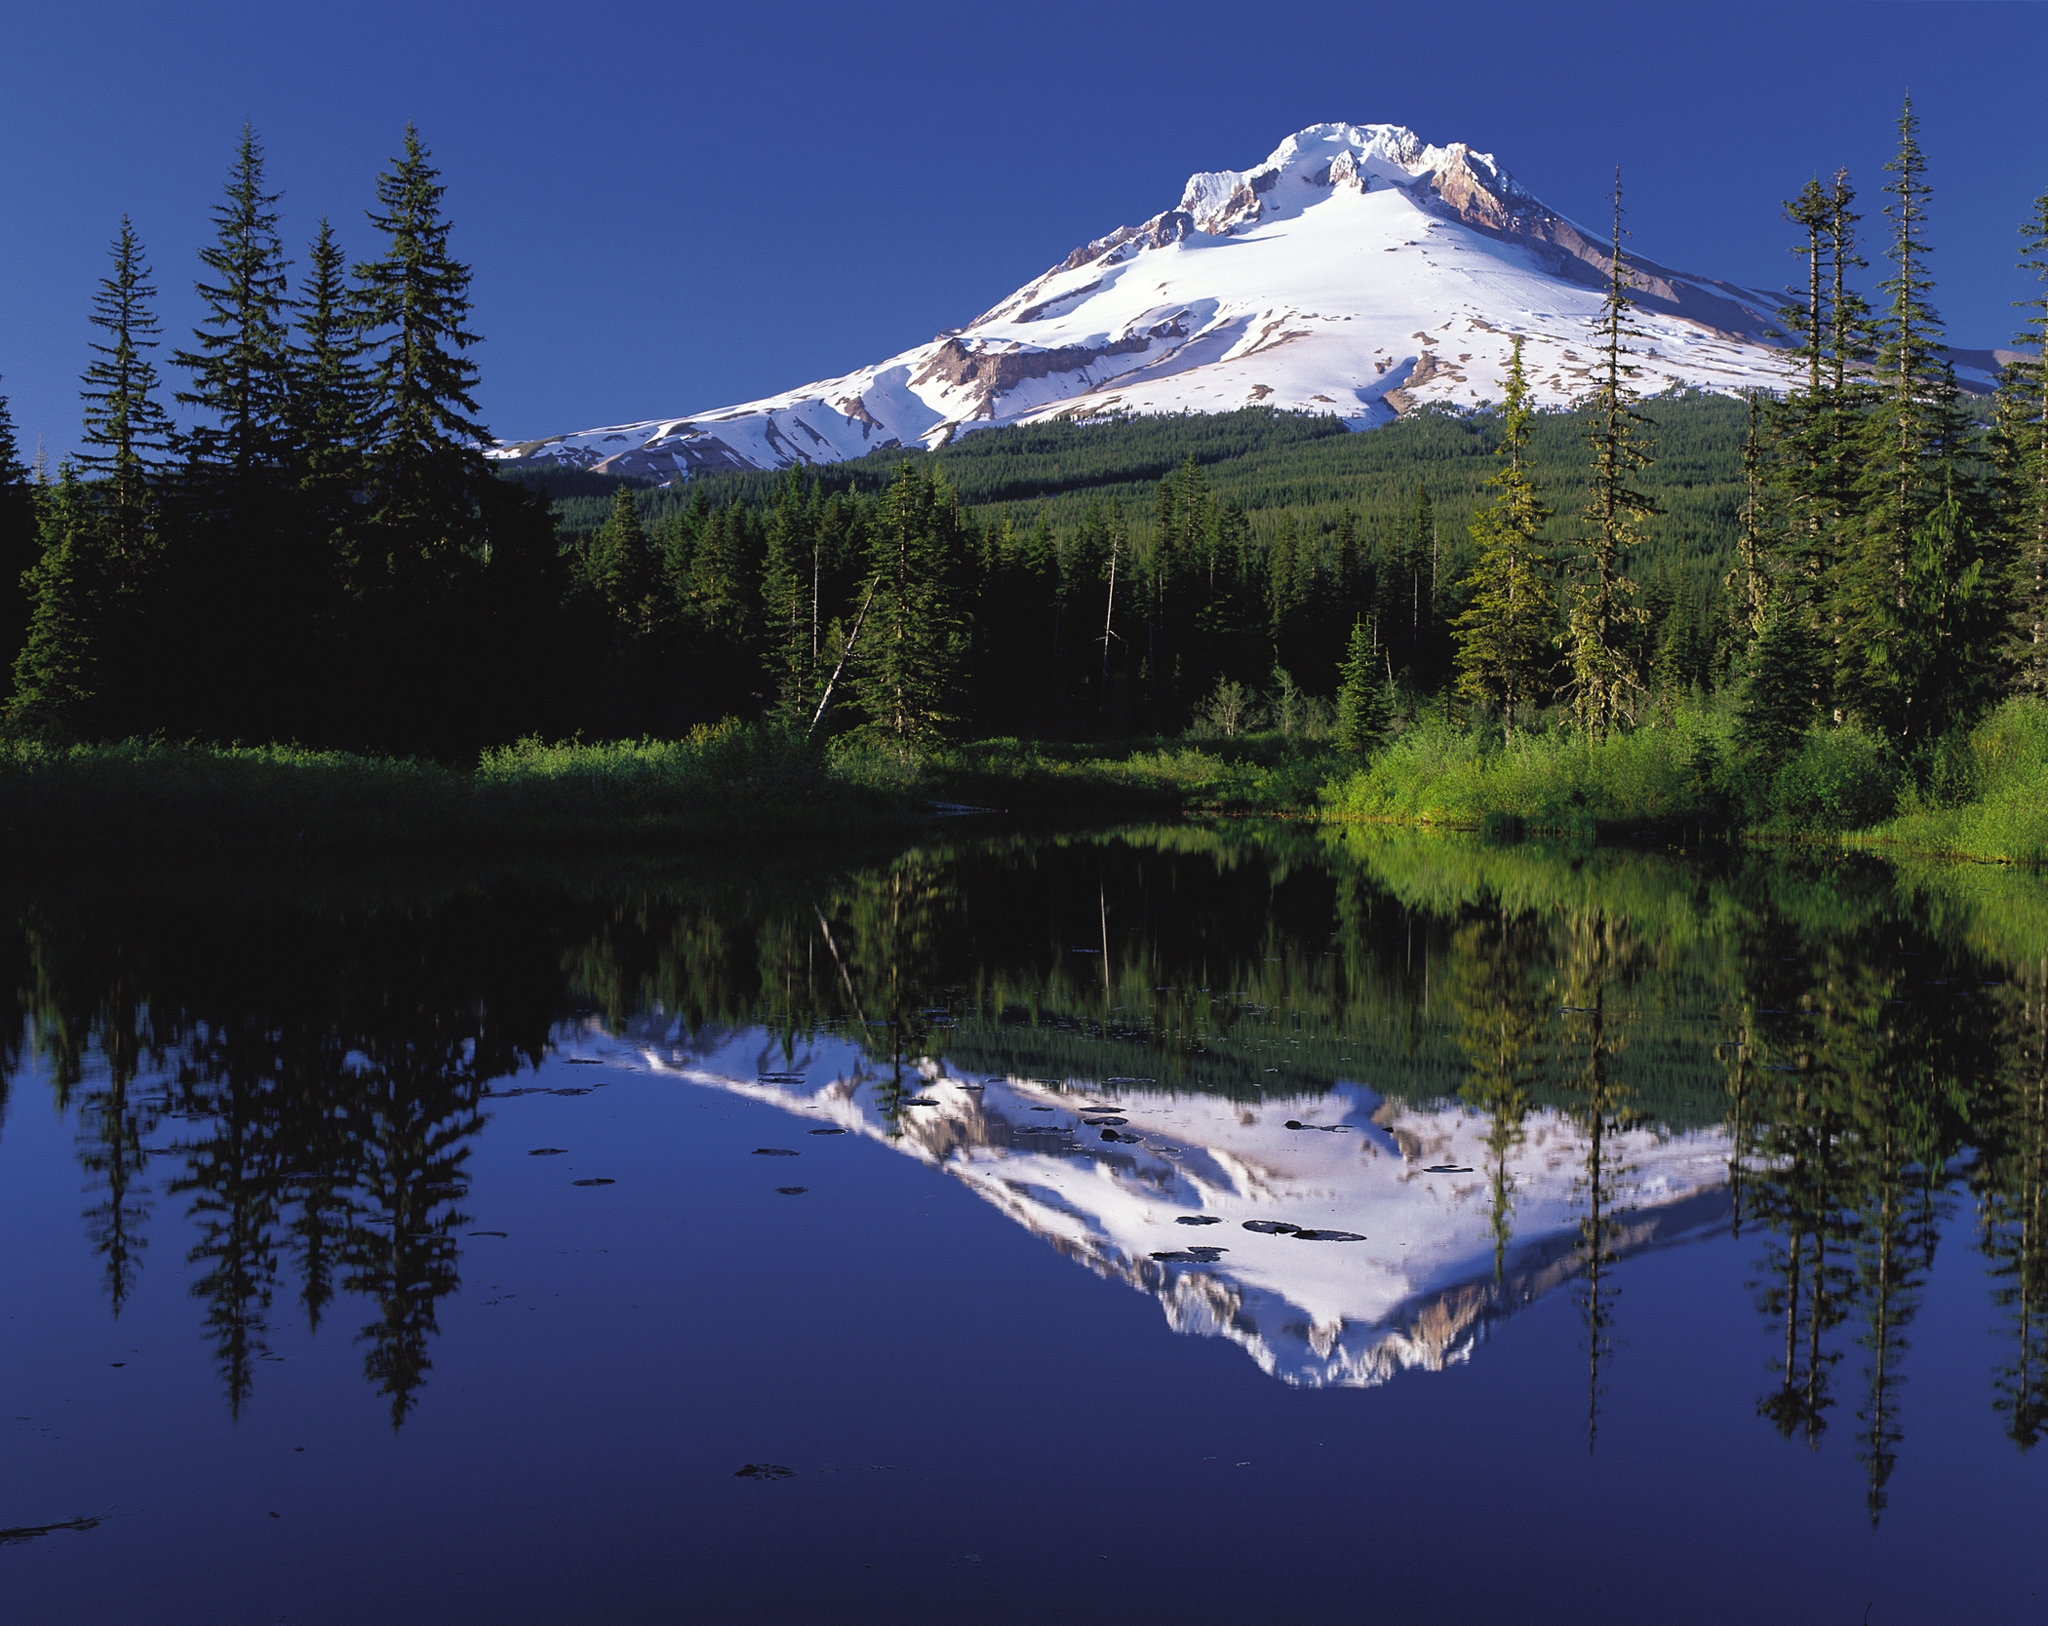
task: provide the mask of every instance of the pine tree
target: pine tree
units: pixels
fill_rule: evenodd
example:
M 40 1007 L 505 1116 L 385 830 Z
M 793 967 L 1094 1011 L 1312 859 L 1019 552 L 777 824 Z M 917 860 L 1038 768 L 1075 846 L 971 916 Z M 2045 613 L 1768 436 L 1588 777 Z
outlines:
M 1386 736 L 1392 719 L 1389 697 L 1380 675 L 1381 655 L 1362 618 L 1354 623 L 1345 656 L 1339 667 L 1335 736 L 1340 751 L 1364 759 Z
M 1993 452 L 2013 562 L 2014 622 L 2012 644 L 2016 686 L 2023 692 L 2048 696 L 2048 361 L 2048 203 L 2048 193 L 2041 195 L 2020 228 L 2023 248 L 2020 268 L 2032 272 L 2041 286 L 2036 296 L 2019 304 L 2028 314 L 2015 341 L 2034 353 L 2007 364 L 2001 374 Z
M 806 500 L 799 469 L 792 464 L 785 477 L 769 523 L 763 573 L 763 594 L 768 636 L 765 664 L 775 698 L 775 713 L 792 726 L 806 724 L 814 707 L 813 678 L 818 652 L 821 571 L 815 514 Z
M 365 589 L 427 570 L 446 578 L 456 571 L 450 551 L 468 548 L 475 530 L 478 491 L 490 475 L 481 450 L 491 441 L 472 396 L 479 373 L 465 354 L 481 337 L 468 329 L 470 269 L 449 254 L 450 223 L 442 215 L 443 186 L 414 127 L 408 124 L 402 154 L 377 181 L 378 210 L 367 219 L 388 240 L 381 257 L 357 265 L 351 314 L 370 361 L 365 478 L 372 520 L 383 536 L 376 557 L 359 561 L 359 585 Z
M 1742 754 L 1768 774 L 1794 753 L 1816 713 L 1819 687 L 1819 663 L 1805 609 L 1788 588 L 1773 595 L 1747 662 L 1740 691 L 1735 742 Z
M 1572 707 L 1580 726 L 1595 738 L 1632 719 L 1642 684 L 1629 649 L 1631 630 L 1643 620 L 1626 566 L 1627 553 L 1640 541 L 1641 521 L 1655 511 L 1654 503 L 1631 483 L 1652 460 L 1642 438 L 1653 425 L 1634 407 L 1636 367 L 1627 361 L 1626 339 L 1639 336 L 1629 323 L 1634 282 L 1624 256 L 1620 173 L 1617 167 L 1613 197 L 1613 234 L 1609 278 L 1598 323 L 1600 343 L 1599 375 L 1587 408 L 1593 420 L 1591 487 L 1583 517 L 1594 533 L 1583 545 L 1582 578 L 1572 586 L 1565 641 Z
M 1502 440 L 1497 452 L 1504 464 L 1487 482 L 1493 499 L 1474 515 L 1469 528 L 1479 556 L 1465 584 L 1469 605 L 1454 622 L 1458 695 L 1499 708 L 1507 734 L 1513 736 L 1519 714 L 1538 702 L 1554 645 L 1556 619 L 1539 532 L 1550 513 L 1524 466 L 1532 413 L 1522 360 L 1522 337 L 1513 338 L 1506 392 Z
M 630 635 L 644 635 L 651 631 L 655 613 L 654 596 L 657 583 L 654 556 L 631 489 L 622 484 L 614 494 L 612 511 L 589 545 L 585 559 L 585 577 L 604 602 L 612 619 Z
M 86 448 L 77 459 L 80 469 L 99 478 L 95 497 L 106 517 L 114 591 L 140 590 L 157 552 L 155 484 L 171 437 L 171 424 L 156 396 L 158 377 L 145 352 L 157 347 L 160 328 L 149 303 L 157 296 L 141 243 L 125 215 L 110 252 L 115 268 L 95 293 L 90 320 L 109 340 L 90 345 L 96 358 L 83 376 L 83 443 Z
M 12 664 L 13 693 L 9 712 L 35 721 L 52 720 L 75 732 L 89 731 L 97 720 L 105 682 L 111 617 L 116 596 L 108 548 L 109 520 L 67 460 L 41 502 L 40 559 L 23 581 L 33 603 L 30 620 Z
M 1851 550 L 1843 562 L 1838 594 L 1844 651 L 1840 681 L 1849 709 L 1903 744 L 1930 740 L 1956 722 L 1966 697 L 1982 692 L 1995 642 L 1979 638 L 1988 606 L 1982 588 L 1986 536 L 1968 462 L 1971 435 L 1960 413 L 1952 372 L 1944 358 L 1940 318 L 1931 304 L 1932 282 L 1928 269 L 1926 161 L 1917 141 L 1918 122 L 1908 98 L 1898 122 L 1899 148 L 1889 168 L 1892 273 L 1881 284 L 1889 296 L 1875 367 L 1876 402 L 1864 425 L 1862 482 Z
M 207 313 L 195 333 L 196 349 L 174 352 L 172 361 L 192 374 L 192 386 L 175 397 L 206 415 L 186 438 L 187 455 L 211 505 L 236 510 L 260 501 L 257 487 L 269 488 L 286 452 L 289 368 L 286 313 L 289 304 L 287 266 L 278 232 L 277 193 L 265 191 L 263 150 L 246 123 L 221 203 L 213 211 L 217 240 L 199 253 L 210 280 L 201 279 L 195 288 Z
M 289 476 L 297 496 L 297 510 L 317 549 L 312 574 L 323 602 L 340 582 L 359 508 L 357 500 L 368 439 L 368 382 L 361 363 L 362 345 L 352 310 L 345 256 L 327 219 L 322 219 L 308 253 L 307 271 L 295 303 L 297 335 L 288 352 L 289 377 L 286 398 Z
M 20 460 L 16 435 L 6 396 L 0 396 L 0 671 L 9 673 L 26 636 L 33 600 L 23 578 L 40 556 L 36 486 L 30 471 Z
M 878 504 L 869 535 L 871 599 L 858 648 L 852 686 L 866 715 L 869 736 L 898 746 L 915 747 L 936 742 L 955 719 L 954 692 L 963 640 L 955 608 L 956 574 L 961 536 L 957 501 L 941 475 L 929 471 L 921 475 L 906 462 Z

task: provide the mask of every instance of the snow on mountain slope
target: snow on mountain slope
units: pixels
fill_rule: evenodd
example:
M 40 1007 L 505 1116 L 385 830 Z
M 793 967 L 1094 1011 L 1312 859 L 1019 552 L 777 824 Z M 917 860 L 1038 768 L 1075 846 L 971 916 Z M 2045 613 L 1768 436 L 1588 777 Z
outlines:
M 1525 337 L 1525 361 L 1539 402 L 1560 405 L 1589 387 L 1606 254 L 1600 241 L 1544 207 L 1490 157 L 1460 144 L 1429 146 L 1404 127 L 1318 124 L 1289 137 L 1255 169 L 1193 175 L 1176 207 L 1091 242 L 963 328 L 852 374 L 742 405 L 496 447 L 499 458 L 542 458 L 667 480 L 697 473 L 834 461 L 899 445 L 933 446 L 971 428 L 1051 417 L 1231 410 L 1252 405 L 1339 415 L 1354 428 L 1373 427 L 1424 401 L 1469 406 L 1501 396 L 1511 336 Z M 1636 260 L 1639 386 L 1649 394 L 1674 384 L 1729 391 L 1784 383 L 1783 358 L 1766 340 L 1776 296 Z
M 1256 1111 L 1217 1096 L 956 1072 L 932 1060 L 905 1069 L 909 1101 L 887 1116 L 889 1074 L 847 1037 L 819 1036 L 790 1057 L 761 1029 L 683 1031 L 649 1021 L 619 1040 L 597 1024 L 572 1048 L 776 1106 L 810 1128 L 858 1134 L 944 1171 L 1077 1264 L 1154 1296 L 1176 1332 L 1236 1341 L 1267 1374 L 1299 1386 L 1372 1386 L 1406 1369 L 1437 1370 L 1468 1358 L 1493 1324 L 1574 1278 L 1589 1142 L 1574 1123 L 1550 1110 L 1531 1114 L 1509 1159 L 1512 1231 L 1498 1276 L 1485 1118 L 1458 1109 L 1406 1109 L 1355 1083 L 1291 1102 L 1269 1098 Z M 1618 1254 L 1637 1253 L 1726 1220 L 1729 1138 L 1719 1130 L 1675 1136 L 1640 1130 L 1608 1135 L 1605 1147 Z M 1342 1236 L 1300 1240 L 1294 1228 Z

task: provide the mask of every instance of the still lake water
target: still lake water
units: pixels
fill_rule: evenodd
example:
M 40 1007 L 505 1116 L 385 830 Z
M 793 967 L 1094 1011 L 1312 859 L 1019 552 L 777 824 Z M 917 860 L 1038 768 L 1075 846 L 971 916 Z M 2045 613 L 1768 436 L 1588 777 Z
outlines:
M 1293 1616 L 1691 1622 L 2048 1621 L 2048 1019 L 2048 885 L 2024 875 L 1828 859 L 1561 851 L 1408 835 L 1174 828 L 1029 838 L 962 830 L 916 849 L 431 871 L 164 872 L 0 881 L 0 1617 L 11 1622 L 1145 1621 Z

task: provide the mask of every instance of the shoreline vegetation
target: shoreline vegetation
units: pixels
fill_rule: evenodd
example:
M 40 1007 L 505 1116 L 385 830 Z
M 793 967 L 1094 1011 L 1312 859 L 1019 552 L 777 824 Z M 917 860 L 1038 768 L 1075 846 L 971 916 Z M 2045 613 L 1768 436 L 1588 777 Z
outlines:
M 1476 832 L 1495 840 L 1636 841 L 1687 848 L 1774 841 L 1865 848 L 1906 857 L 2048 867 L 2048 700 L 2011 699 L 1928 761 L 1906 764 L 1878 738 L 1849 728 L 1814 728 L 1773 772 L 1735 748 L 1736 712 L 1697 697 L 1641 728 L 1596 739 L 1564 729 L 1512 737 L 1426 712 L 1361 761 L 1334 746 L 1326 726 L 1091 745 L 996 739 L 911 753 L 839 741 L 817 746 L 770 724 L 725 721 L 676 740 L 521 743 L 483 753 L 474 766 L 286 746 L 249 747 L 134 740 L 100 744 L 0 737 L 0 835 L 16 855 L 54 850 L 287 852 L 661 842 L 914 832 L 963 814 L 1011 821 L 1242 817 Z

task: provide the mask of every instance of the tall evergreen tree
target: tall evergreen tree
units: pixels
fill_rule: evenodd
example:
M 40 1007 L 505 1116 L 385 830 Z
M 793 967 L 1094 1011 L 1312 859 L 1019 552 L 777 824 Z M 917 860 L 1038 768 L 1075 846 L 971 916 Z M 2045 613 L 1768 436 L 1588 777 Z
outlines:
M 1925 158 L 1917 142 L 1918 122 L 1908 98 L 1898 121 L 1899 144 L 1888 185 L 1892 272 L 1882 284 L 1888 298 L 1875 365 L 1876 402 L 1864 423 L 1862 479 L 1852 547 L 1842 565 L 1838 595 L 1843 633 L 1842 694 L 1851 710 L 1902 743 L 1924 742 L 1951 727 L 1988 680 L 1996 640 L 1984 638 L 1986 541 L 1967 459 L 1970 436 L 1959 411 L 1953 375 L 1944 357 L 1940 319 L 1931 302 Z
M 191 374 L 192 386 L 175 397 L 204 415 L 186 439 L 192 467 L 215 504 L 243 510 L 275 486 L 273 477 L 286 452 L 288 383 L 288 269 L 278 232 L 277 193 L 265 190 L 263 149 L 245 123 L 221 203 L 214 206 L 215 242 L 199 251 L 205 274 L 195 287 L 206 313 L 195 333 L 195 349 L 174 352 L 172 360 Z
M 479 491 L 490 475 L 481 451 L 490 439 L 472 395 L 479 373 L 465 353 L 481 340 L 469 327 L 471 270 L 449 252 L 451 225 L 442 214 L 444 188 L 414 127 L 408 124 L 402 154 L 377 181 L 378 205 L 367 217 L 387 241 L 383 254 L 356 267 L 354 322 L 370 358 L 365 479 L 372 519 L 381 537 L 373 556 L 358 560 L 359 591 L 418 575 L 459 576 L 454 560 L 474 539 Z
M 15 658 L 25 639 L 33 602 L 23 578 L 40 557 L 36 486 L 30 471 L 21 461 L 7 398 L 0 395 L 0 672 L 11 672 Z
M 922 746 L 941 738 L 955 719 L 955 686 L 963 640 L 956 613 L 956 571 L 960 556 L 960 513 L 952 490 L 936 472 L 919 473 L 906 463 L 879 503 L 870 534 L 871 601 L 861 636 L 853 682 L 871 737 L 900 746 Z
M 291 480 L 298 494 L 298 511 L 319 541 L 322 578 L 338 579 L 340 557 L 357 516 L 357 501 L 368 444 L 368 381 L 361 362 L 362 343 L 351 305 L 346 258 L 327 219 L 322 219 L 308 253 L 307 270 L 295 303 L 297 335 L 289 350 L 290 376 L 286 399 Z
M 2016 685 L 2024 692 L 2048 696 L 2048 358 L 2048 247 L 2048 193 L 2042 194 L 2021 226 L 2023 253 L 2019 268 L 2032 272 L 2040 286 L 2034 296 L 2018 305 L 2027 312 L 2016 341 L 2033 352 L 2006 365 L 2001 376 L 1993 450 L 2013 562 L 2013 654 Z
M 1499 456 L 1504 462 L 1487 483 L 1494 497 L 1474 515 L 1469 528 L 1479 556 L 1465 583 L 1469 605 L 1454 623 L 1458 694 L 1499 708 L 1507 734 L 1513 735 L 1519 714 L 1538 702 L 1554 644 L 1556 618 L 1539 533 L 1550 512 L 1524 465 L 1532 413 L 1522 359 L 1522 338 L 1517 334 L 1512 343 Z
M 92 732 L 104 714 L 110 622 L 118 601 L 108 548 L 108 520 L 67 460 L 41 502 L 40 558 L 24 579 L 32 604 L 31 618 L 12 664 L 13 695 L 9 711 L 35 721 L 53 721 L 74 732 Z
M 1586 407 L 1592 419 L 1590 489 L 1583 517 L 1593 533 L 1582 546 L 1581 578 L 1572 585 L 1565 638 L 1571 705 L 1581 727 L 1596 737 L 1632 719 L 1643 684 L 1629 646 L 1633 630 L 1642 620 L 1626 559 L 1640 540 L 1642 522 L 1656 506 L 1633 482 L 1653 460 L 1643 440 L 1652 423 L 1635 408 L 1637 368 L 1628 361 L 1627 339 L 1640 336 L 1631 325 L 1633 279 L 1622 248 L 1622 181 L 1617 167 L 1613 195 L 1613 232 L 1609 276 L 1598 324 L 1600 351 L 1596 384 Z
M 105 512 L 115 588 L 120 591 L 139 590 L 157 554 L 155 484 L 171 439 L 171 422 L 157 398 L 158 375 L 146 352 L 157 348 L 160 327 L 150 303 L 157 296 L 141 243 L 126 215 L 109 253 L 115 268 L 95 293 L 90 320 L 107 339 L 90 345 L 95 358 L 83 376 L 83 450 L 76 461 L 82 471 L 97 478 L 97 500 Z
M 1377 643 L 1361 619 L 1354 623 L 1344 659 L 1340 665 L 1336 710 L 1335 738 L 1340 750 L 1362 759 L 1386 737 L 1391 721 L 1391 704 L 1381 676 L 1381 658 Z

